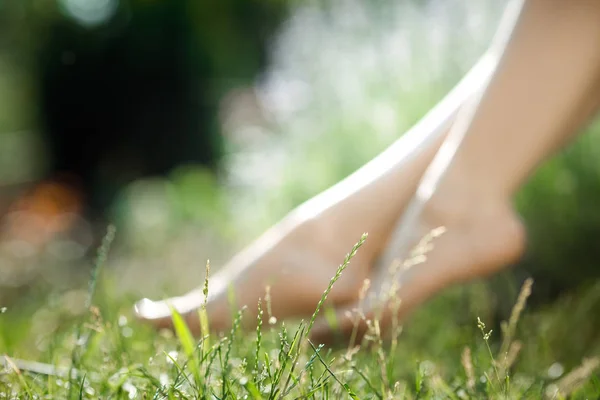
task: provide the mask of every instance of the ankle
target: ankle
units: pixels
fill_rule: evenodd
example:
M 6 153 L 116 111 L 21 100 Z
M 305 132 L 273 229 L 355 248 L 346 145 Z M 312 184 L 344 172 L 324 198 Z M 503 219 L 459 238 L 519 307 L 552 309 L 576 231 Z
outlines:
M 510 200 L 504 196 L 491 195 L 487 192 L 468 191 L 464 190 L 461 194 L 455 187 L 454 190 L 445 192 L 437 191 L 425 204 L 423 211 L 423 222 L 432 228 L 443 226 L 451 230 L 457 231 L 462 237 L 472 256 L 493 259 L 496 267 L 502 267 L 507 264 L 514 262 L 522 256 L 526 245 L 526 230 L 519 216 L 514 209 Z
M 494 214 L 502 209 L 511 209 L 511 195 L 502 190 L 496 183 L 493 177 L 482 178 L 471 166 L 463 165 L 460 159 L 454 159 L 440 181 L 426 201 L 426 205 L 432 212 L 439 213 L 441 217 L 448 218 L 457 217 L 461 219 L 472 214 L 485 214 L 490 213 Z

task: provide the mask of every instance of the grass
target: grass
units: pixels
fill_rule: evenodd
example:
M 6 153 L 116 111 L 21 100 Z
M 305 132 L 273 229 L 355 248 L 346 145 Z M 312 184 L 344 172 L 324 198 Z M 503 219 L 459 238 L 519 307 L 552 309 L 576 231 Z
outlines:
M 460 325 L 451 323 L 443 309 L 455 307 L 466 292 L 450 294 L 431 303 L 424 314 L 433 313 L 423 320 L 424 313 L 412 318 L 405 333 L 398 324 L 391 341 L 383 341 L 376 320 L 369 325 L 373 328 L 359 345 L 346 348 L 330 348 L 310 342 L 308 334 L 331 289 L 366 239 L 366 235 L 355 245 L 338 269 L 308 322 L 272 324 L 269 301 L 265 319 L 261 307 L 254 332 L 241 332 L 242 319 L 249 318 L 242 309 L 235 314 L 231 330 L 226 336 L 204 335 L 200 340 L 193 338 L 180 314 L 173 312 L 175 334 L 164 332 L 157 333 L 129 321 L 119 310 L 123 303 L 107 301 L 96 288 L 114 233 L 112 228 L 100 248 L 88 290 L 89 310 L 84 316 L 46 338 L 45 350 L 37 353 L 41 363 L 12 358 L 26 353 L 31 344 L 23 342 L 4 358 L 4 368 L 0 376 L 0 398 L 51 398 L 194 399 L 198 398 L 229 399 L 331 399 L 447 398 L 454 399 L 481 398 L 599 398 L 600 380 L 594 373 L 600 364 L 600 359 L 592 355 L 566 371 L 557 359 L 552 366 L 544 364 L 548 353 L 540 341 L 521 340 L 519 325 L 533 323 L 524 310 L 533 285 L 531 280 L 525 281 L 508 321 L 502 324 L 500 336 L 488 327 L 484 306 L 481 317 L 473 315 Z M 469 302 L 486 295 L 475 285 L 470 288 Z M 93 299 L 105 301 L 103 306 L 94 305 Z M 434 343 L 438 346 L 419 345 L 419 341 Z M 6 322 L 10 315 L 6 313 L 0 316 Z M 533 352 L 524 352 L 528 345 Z
M 52 280 L 56 293 L 27 302 L 35 293 L 26 282 L 16 290 L 2 285 L 2 292 L 19 291 L 19 302 L 0 304 L 0 354 L 8 354 L 0 373 L 0 398 L 280 398 L 545 398 L 599 398 L 600 388 L 597 366 L 600 353 L 600 284 L 589 277 L 598 276 L 599 188 L 600 123 L 596 123 L 571 148 L 544 166 L 519 194 L 516 204 L 527 224 L 531 251 L 517 273 L 535 274 L 536 282 L 520 288 L 504 273 L 492 287 L 480 282 L 446 291 L 395 328 L 391 342 L 373 334 L 359 346 L 334 350 L 306 340 L 311 321 L 271 324 L 270 301 L 265 295 L 264 319 L 256 320 L 242 309 L 232 315 L 233 327 L 226 335 L 192 338 L 176 313 L 177 332 L 156 332 L 130 319 L 131 298 L 116 294 L 115 282 L 127 280 L 127 267 L 138 269 L 128 279 L 137 284 L 147 276 L 156 277 L 144 289 L 156 282 L 189 280 L 203 254 L 192 249 L 209 248 L 216 266 L 222 249 L 216 244 L 255 236 L 301 202 L 338 181 L 386 147 L 425 113 L 459 78 L 483 50 L 495 28 L 502 1 L 447 1 L 440 13 L 420 3 L 386 1 L 373 3 L 373 8 L 350 8 L 355 2 L 305 3 L 285 28 L 278 41 L 262 92 L 278 100 L 278 82 L 301 82 L 300 91 L 290 112 L 287 101 L 262 104 L 278 123 L 259 127 L 269 133 L 228 153 L 230 157 L 246 152 L 257 155 L 228 161 L 224 190 L 205 170 L 181 169 L 167 180 L 140 182 L 120 201 L 129 208 L 119 216 L 120 238 L 130 245 L 115 264 L 119 271 L 102 268 L 108 245 L 100 253 L 87 296 L 76 297 L 85 313 L 73 312 L 67 305 L 76 302 L 59 282 L 77 286 L 79 269 L 55 261 L 39 266 Z M 11 111 L 28 101 L 11 96 L 28 90 L 0 91 L 5 111 L 0 117 L 3 130 L 19 129 L 24 118 Z M 17 180 L 32 174 L 29 154 L 12 150 L 20 157 L 0 157 L 5 181 Z M 584 285 L 549 303 L 547 294 L 556 281 L 564 288 Z M 20 143 L 35 139 L 4 135 L 2 148 L 25 149 Z M 174 236 L 190 218 L 203 228 Z M 242 333 L 241 327 L 255 321 L 257 330 Z M 315 311 L 326 315 L 330 310 L 315 304 Z M 541 306 L 532 304 L 537 295 L 544 299 Z M 239 124 L 254 126 L 256 117 Z M 21 90 L 28 86 L 13 79 Z M 165 201 L 143 201 L 159 197 Z

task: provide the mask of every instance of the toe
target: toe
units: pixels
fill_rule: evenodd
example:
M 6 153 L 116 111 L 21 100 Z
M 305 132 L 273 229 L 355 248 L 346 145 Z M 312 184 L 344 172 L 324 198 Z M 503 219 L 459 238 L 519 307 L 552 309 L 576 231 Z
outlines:
M 161 301 L 155 301 L 145 298 L 136 303 L 134 306 L 134 314 L 138 320 L 150 324 L 159 329 L 173 329 L 172 309 L 178 310 L 185 320 L 189 328 L 193 334 L 198 334 L 200 330 L 199 327 L 199 318 L 195 310 L 185 310 L 178 306 L 177 299 Z
M 134 306 L 134 315 L 141 321 L 150 323 L 158 328 L 169 328 L 171 325 L 171 311 L 167 303 L 163 301 L 155 301 L 145 298 L 136 303 Z

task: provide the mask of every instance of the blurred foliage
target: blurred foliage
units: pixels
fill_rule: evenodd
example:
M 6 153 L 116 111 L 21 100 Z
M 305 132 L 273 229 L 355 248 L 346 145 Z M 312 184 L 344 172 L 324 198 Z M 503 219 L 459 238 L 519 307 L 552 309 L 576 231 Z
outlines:
M 211 68 L 220 71 L 223 77 L 234 77 L 252 78 L 260 66 L 264 65 L 265 49 L 262 42 L 271 35 L 283 15 L 286 5 L 284 1 L 262 0 L 225 0 L 216 2 L 200 2 L 188 0 L 41 0 L 23 0 L 19 1 L 1 1 L 0 6 L 0 45 L 3 51 L 25 57 L 35 57 L 35 52 L 43 46 L 49 29 L 55 24 L 67 24 L 90 46 L 94 39 L 98 44 L 120 34 L 134 24 L 137 31 L 137 42 L 131 44 L 130 50 L 134 53 L 159 43 L 162 38 L 160 30 L 165 28 L 162 21 L 176 18 L 196 46 L 208 49 L 205 56 L 210 60 Z
M 516 274 L 526 271 L 533 274 L 538 279 L 538 294 L 543 298 L 556 295 L 567 287 L 573 287 L 583 284 L 587 286 L 593 285 L 600 276 L 598 261 L 600 257 L 600 247 L 597 242 L 600 235 L 600 210 L 598 203 L 600 196 L 600 166 L 598 155 L 600 151 L 600 123 L 596 122 L 587 128 L 574 144 L 544 165 L 518 195 L 517 205 L 524 217 L 530 238 L 529 251 Z
M 51 0 L 43 1 L 3 2 L 0 12 L 0 73 L 5 63 L 8 77 L 0 80 L 0 88 L 8 89 L 0 96 L 0 103 L 10 105 L 0 113 L 0 132 L 18 129 L 34 129 L 47 145 L 44 166 L 51 173 L 72 173 L 89 196 L 90 205 L 97 211 L 105 209 L 124 185 L 140 177 L 167 173 L 178 165 L 188 163 L 202 164 L 214 169 L 221 155 L 223 142 L 219 129 L 218 113 L 220 97 L 233 88 L 250 84 L 266 63 L 266 49 L 269 39 L 285 13 L 285 2 L 228 0 L 216 2 L 141 0 Z

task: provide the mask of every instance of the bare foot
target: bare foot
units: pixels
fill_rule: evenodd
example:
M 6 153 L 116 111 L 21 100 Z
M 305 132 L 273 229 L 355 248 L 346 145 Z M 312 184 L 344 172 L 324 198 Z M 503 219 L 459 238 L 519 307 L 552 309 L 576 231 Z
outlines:
M 384 248 L 395 223 L 415 191 L 423 173 L 438 149 L 448 125 L 443 118 L 430 139 L 425 141 L 404 156 L 405 148 L 397 146 L 400 153 L 397 163 L 393 158 L 395 150 L 371 165 L 368 171 L 361 171 L 309 201 L 294 211 L 281 223 L 270 230 L 247 249 L 241 252 L 209 280 L 209 295 L 207 311 L 212 330 L 227 329 L 232 320 L 227 293 L 231 286 L 237 298 L 236 310 L 242 306 L 247 306 L 251 315 L 256 315 L 258 298 L 265 298 L 265 287 L 270 286 L 271 310 L 276 319 L 311 315 L 340 263 L 365 231 L 369 233 L 369 239 L 354 258 L 328 298 L 329 304 L 338 307 L 354 301 L 361 286 L 370 273 L 375 260 Z M 198 309 L 204 302 L 202 290 L 197 289 L 183 296 L 157 302 L 144 299 L 136 304 L 135 311 L 139 318 L 158 327 L 171 327 L 170 306 L 184 314 L 192 331 L 199 333 Z M 254 322 L 256 318 L 248 317 L 248 321 Z
M 448 196 L 435 196 L 425 204 L 419 219 L 418 226 L 408 239 L 412 244 L 412 249 L 424 237 L 434 231 L 427 249 L 419 249 L 416 253 L 425 253 L 423 258 L 412 260 L 416 263 L 410 267 L 410 261 L 394 275 L 387 266 L 380 265 L 371 277 L 371 287 L 364 301 L 349 305 L 337 311 L 338 326 L 335 333 L 324 318 L 317 322 L 312 331 L 312 338 L 318 343 L 331 343 L 339 339 L 347 341 L 354 333 L 359 340 L 368 330 L 367 320 L 378 318 L 382 332 L 389 332 L 389 326 L 395 316 L 400 322 L 409 312 L 441 290 L 453 284 L 487 276 L 505 267 L 521 256 L 525 246 L 525 230 L 520 220 L 508 202 L 486 201 L 473 198 L 453 203 Z M 359 318 L 358 309 L 365 318 Z
M 267 233 L 247 249 L 239 254 L 226 266 L 209 278 L 209 292 L 206 307 L 211 330 L 220 331 L 230 328 L 232 312 L 228 294 L 232 288 L 236 303 L 233 307 L 233 312 L 245 305 L 250 316 L 244 319 L 251 326 L 255 324 L 259 298 L 262 299 L 262 307 L 267 320 L 266 288 L 269 287 L 270 311 L 276 319 L 309 315 L 314 311 L 316 305 L 345 254 L 339 252 L 340 246 L 327 230 L 319 228 L 320 221 L 284 222 Z M 196 289 L 183 296 L 161 301 L 142 300 L 135 305 L 135 312 L 139 318 L 160 328 L 172 328 L 170 307 L 174 308 L 184 316 L 193 334 L 200 334 L 198 310 L 203 305 L 205 300 L 201 289 Z M 362 253 L 354 258 L 352 267 L 348 269 L 328 298 L 331 305 L 340 305 L 353 301 L 360 286 L 369 273 L 368 262 Z
M 247 249 L 241 252 L 209 280 L 209 295 L 207 311 L 211 329 L 218 330 L 227 329 L 232 320 L 227 293 L 230 286 L 237 297 L 236 310 L 245 304 L 251 314 L 256 315 L 258 299 L 266 296 L 265 286 L 270 286 L 271 310 L 276 319 L 311 315 L 340 263 L 365 231 L 369 233 L 369 240 L 361 248 L 328 297 L 329 304 L 338 307 L 354 301 L 378 256 L 385 247 L 394 226 L 416 189 L 423 173 L 438 149 L 448 128 L 447 119 L 441 119 L 436 131 L 409 153 L 401 146 L 377 160 L 366 171 L 362 170 L 299 207 L 281 223 L 270 230 Z M 183 296 L 157 302 L 144 299 L 136 304 L 135 311 L 139 318 L 158 327 L 171 327 L 170 306 L 184 314 L 193 332 L 199 334 L 198 309 L 204 302 L 202 290 L 197 289 Z M 400 150 L 397 163 L 392 157 Z M 408 141 L 415 139 L 415 134 L 407 136 Z M 246 318 L 254 324 L 255 318 Z
M 358 291 L 370 273 L 375 260 L 384 248 L 395 223 L 416 189 L 423 172 L 435 154 L 444 136 L 440 134 L 395 165 L 384 166 L 375 180 L 364 180 L 364 172 L 355 179 L 351 177 L 296 209 L 282 222 L 266 233 L 248 248 L 240 253 L 209 280 L 209 294 L 207 309 L 211 330 L 226 330 L 231 322 L 231 312 L 227 294 L 231 286 L 237 298 L 235 310 L 246 305 L 250 315 L 256 315 L 258 298 L 265 298 L 266 286 L 270 286 L 271 312 L 278 319 L 311 315 L 341 262 L 364 232 L 369 232 L 369 240 L 359 251 L 328 297 L 329 304 L 337 308 L 356 300 Z M 171 327 L 171 307 L 183 313 L 192 331 L 200 333 L 198 309 L 205 303 L 201 288 L 182 296 L 158 302 L 145 299 L 136 304 L 135 310 L 137 317 L 158 327 Z M 253 324 L 256 318 L 248 317 Z

